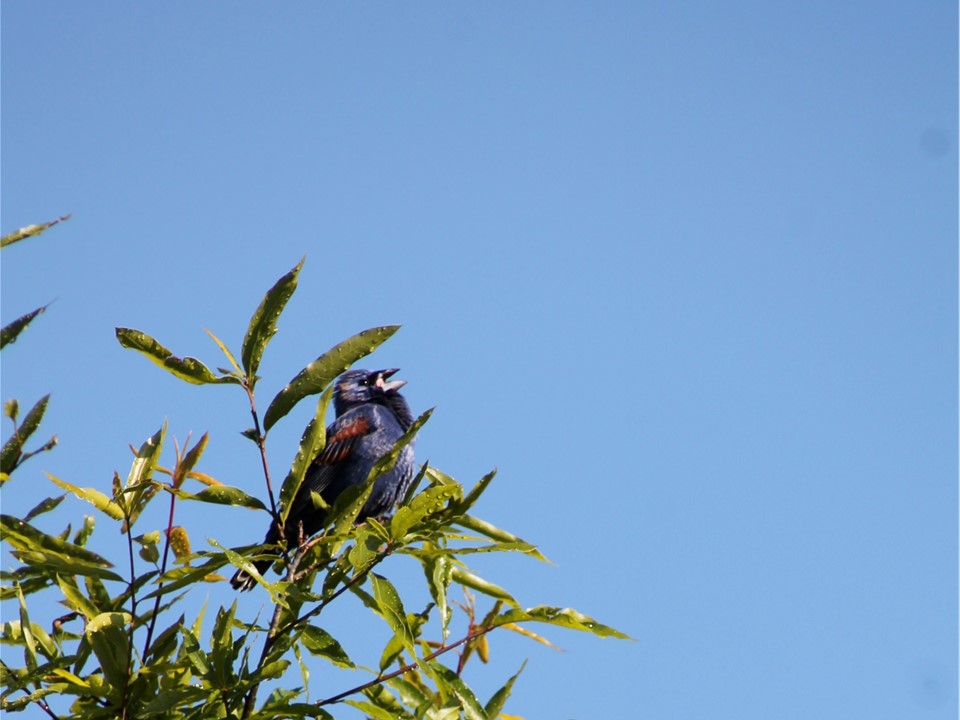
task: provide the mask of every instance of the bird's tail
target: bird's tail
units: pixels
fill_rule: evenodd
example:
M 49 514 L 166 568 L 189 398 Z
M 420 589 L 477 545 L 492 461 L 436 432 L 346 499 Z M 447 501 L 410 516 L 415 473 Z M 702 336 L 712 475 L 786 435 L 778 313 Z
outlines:
M 247 591 L 253 588 L 256 584 L 256 580 L 244 570 L 238 569 L 230 581 L 231 586 L 236 590 L 241 591 Z M 262 575 L 269 569 L 273 561 L 269 559 L 254 561 L 254 566 L 258 572 Z

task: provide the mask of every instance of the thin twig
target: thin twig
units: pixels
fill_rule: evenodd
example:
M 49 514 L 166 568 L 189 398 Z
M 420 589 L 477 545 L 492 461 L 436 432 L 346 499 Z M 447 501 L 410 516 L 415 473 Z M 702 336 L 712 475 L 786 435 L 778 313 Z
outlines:
M 129 641 L 127 645 L 127 664 L 121 701 L 122 707 L 121 720 L 127 718 L 127 695 L 133 662 L 133 646 L 134 632 L 137 616 L 137 603 L 135 583 L 136 579 L 134 557 L 133 553 L 132 524 L 129 514 L 126 510 L 127 504 L 123 504 L 125 518 L 130 576 L 130 580 L 131 624 Z
M 41 697 L 33 701 L 37 704 L 54 720 L 60 720 L 60 718 L 51 710 L 49 706 Z M 8 673 L 13 674 L 13 670 L 0 658 L 0 666 Z M 25 687 L 17 688 L 29 694 L 29 689 Z
M 175 504 L 177 495 L 171 491 L 171 497 L 168 518 L 168 523 L 165 535 L 165 540 L 161 563 L 160 574 L 161 581 L 158 586 L 158 591 L 162 588 L 163 584 L 162 579 L 166 571 L 170 546 L 170 539 L 173 527 Z M 146 638 L 143 649 L 142 656 L 146 657 L 148 651 L 151 643 L 158 615 L 162 594 L 158 592 L 156 597 Z
M 411 671 L 418 666 L 418 662 L 413 662 L 385 675 L 380 675 L 372 680 L 332 697 L 314 703 L 318 707 L 336 703 L 347 697 Z M 494 629 L 497 626 L 485 626 L 470 631 L 466 636 L 451 644 L 442 646 L 437 650 L 422 658 L 419 662 L 428 662 Z
M 270 506 L 271 515 L 278 530 L 278 537 L 282 539 L 285 535 L 277 507 L 268 464 L 266 449 L 266 434 L 262 431 L 255 404 L 254 393 L 250 386 L 244 383 L 244 388 L 248 395 L 250 410 L 254 425 L 254 430 L 256 434 L 256 441 L 260 454 Z M 285 560 L 290 561 L 287 549 L 284 547 L 284 543 L 280 543 L 280 548 Z
M 256 670 L 261 668 L 275 641 L 280 635 L 278 627 L 283 608 L 278 602 L 274 607 L 274 612 L 267 630 L 267 634 Z M 260 683 L 256 682 L 249 690 L 244 703 L 242 718 L 248 718 L 253 711 Z M 286 581 L 290 581 L 296 573 L 297 567 L 307 548 L 301 547 L 291 560 L 287 567 Z
M 334 600 L 355 585 L 362 581 L 372 570 L 376 566 L 392 553 L 393 543 L 391 542 L 364 569 L 358 572 L 328 597 L 320 601 L 316 607 L 282 627 L 277 633 L 284 633 L 317 615 Z

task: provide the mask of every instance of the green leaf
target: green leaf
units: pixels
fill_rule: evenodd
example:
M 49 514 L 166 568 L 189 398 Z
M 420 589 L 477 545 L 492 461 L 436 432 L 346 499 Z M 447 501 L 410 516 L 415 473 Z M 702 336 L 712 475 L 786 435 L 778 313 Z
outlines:
M 451 579 L 453 581 L 496 599 L 501 600 L 515 607 L 519 607 L 519 605 L 509 592 L 497 585 L 485 580 L 474 574 L 464 570 L 460 567 L 454 566 L 451 570 Z
M 434 677 L 441 686 L 457 698 L 466 720 L 490 720 L 487 714 L 472 691 L 459 676 L 441 663 L 434 661 L 430 665 Z
M 210 670 L 209 662 L 206 654 L 202 649 L 195 633 L 185 626 L 181 624 L 180 631 L 183 638 L 180 651 L 180 656 L 186 658 L 195 672 L 202 677 L 207 676 Z
M 539 606 L 525 609 L 514 608 L 493 619 L 492 628 L 512 623 L 533 622 L 540 622 L 591 633 L 600 637 L 612 637 L 620 639 L 632 639 L 627 635 L 600 623 L 590 617 L 569 608 L 561 608 L 545 606 Z
M 518 671 L 507 681 L 505 685 L 498 690 L 490 699 L 485 706 L 485 712 L 489 718 L 496 718 L 502 711 L 503 707 L 510 695 L 514 684 L 524 669 L 526 664 L 525 660 Z
M 10 474 L 21 460 L 23 446 L 37 429 L 44 415 L 50 396 L 49 394 L 37 401 L 24 418 L 23 421 L 7 441 L 0 452 L 0 471 Z
M 196 445 L 185 453 L 175 469 L 172 479 L 172 483 L 174 487 L 179 488 L 186 478 L 196 465 L 206 448 L 209 437 L 208 433 L 204 433 Z
M 397 720 L 397 715 L 392 711 L 378 706 L 372 703 L 368 702 L 352 700 L 345 700 L 343 703 L 354 707 L 364 713 L 365 715 L 373 720 Z
M 480 480 L 469 492 L 458 505 L 457 510 L 461 513 L 465 513 L 475 504 L 487 487 L 497 474 L 497 470 L 494 469 Z
M 279 498 L 280 506 L 280 525 L 286 526 L 287 519 L 293 503 L 309 467 L 325 446 L 325 417 L 332 394 L 332 384 L 324 392 L 318 402 L 314 418 L 307 425 L 302 435 L 297 454 L 293 462 L 290 470 L 281 487 Z
M 19 605 L 20 621 L 27 668 L 33 670 L 37 668 L 37 659 L 36 644 L 33 637 L 31 625 L 24 596 L 18 586 L 17 591 Z
M 51 227 L 69 219 L 73 215 L 67 214 L 47 223 L 29 225 L 21 228 L 0 238 L 0 248 L 4 248 L 14 243 L 30 237 L 38 235 Z
M 400 541 L 413 529 L 430 517 L 444 510 L 450 501 L 458 500 L 462 495 L 462 488 L 458 485 L 435 485 L 428 488 L 414 497 L 409 504 L 398 509 L 391 521 L 390 528 L 391 538 L 396 541 Z
M 220 349 L 236 372 L 238 374 L 242 376 L 243 371 L 232 353 L 228 348 L 213 332 L 208 329 L 204 330 Z
M 20 317 L 3 327 L 0 331 L 0 349 L 15 341 L 19 335 L 36 317 L 44 312 L 49 306 L 49 304 L 38 308 Z
M 455 520 L 455 524 L 483 535 L 501 543 L 521 545 L 532 549 L 523 551 L 542 562 L 551 562 L 542 555 L 535 545 L 525 542 L 519 537 L 497 527 L 488 522 L 469 515 L 465 515 Z
M 305 256 L 292 270 L 280 278 L 266 294 L 252 317 L 242 345 L 241 358 L 251 389 L 255 383 L 256 375 L 265 346 L 277 331 L 276 323 L 286 304 L 296 289 L 299 273 L 305 261 Z
M 267 590 L 271 597 L 271 601 L 288 609 L 288 603 L 277 591 L 277 583 L 272 584 L 267 582 L 257 570 L 252 562 L 239 553 L 221 545 L 215 540 L 211 538 L 207 538 L 207 542 L 223 552 L 226 557 L 228 562 L 235 567 L 242 569 Z
M 355 664 L 348 656 L 338 641 L 321 628 L 309 625 L 304 628 L 301 638 L 301 642 L 312 655 L 322 657 L 339 666 L 346 668 L 355 668 Z
M 128 626 L 132 619 L 128 613 L 110 612 L 101 614 L 87 622 L 85 636 L 99 662 L 105 679 L 118 699 L 121 691 L 126 684 L 129 672 L 128 661 L 129 637 Z
M 430 594 L 438 609 L 441 620 L 442 635 L 445 640 L 449 634 L 449 625 L 452 615 L 452 609 L 447 600 L 447 589 L 451 581 L 451 574 L 454 566 L 450 558 L 440 555 L 427 555 L 422 561 Z M 436 547 L 431 544 L 425 543 L 425 550 Z
M 111 518 L 115 520 L 123 520 L 124 516 L 122 508 L 108 496 L 94 488 L 80 488 L 64 481 L 48 473 L 45 473 L 49 479 L 57 485 L 73 494 L 80 499 L 88 501 Z
M 153 640 L 144 657 L 144 661 L 153 657 L 155 663 L 163 661 L 169 657 L 176 648 L 177 635 L 184 620 L 184 615 L 181 615 L 178 620 L 156 636 Z
M 231 375 L 217 376 L 203 363 L 195 358 L 189 357 L 178 357 L 152 337 L 144 332 L 128 328 L 119 327 L 115 329 L 117 339 L 123 347 L 135 350 L 143 354 L 149 359 L 175 376 L 189 383 L 196 384 L 240 383 L 239 379 Z
M 175 491 L 177 496 L 182 499 L 209 503 L 242 507 L 253 509 L 265 510 L 266 508 L 263 502 L 256 498 L 235 487 L 223 485 L 218 485 L 206 488 L 195 494 L 180 490 Z
M 382 326 L 363 331 L 342 342 L 313 361 L 292 379 L 271 402 L 264 416 L 264 429 L 269 430 L 279 419 L 283 417 L 298 403 L 307 396 L 320 393 L 340 374 L 349 368 L 353 363 L 369 354 L 396 332 L 400 326 Z
M 407 618 L 400 597 L 395 588 L 386 578 L 375 573 L 369 574 L 373 590 L 373 596 L 380 613 L 396 636 L 400 639 L 405 649 L 416 659 L 414 644 L 414 633 L 407 622 Z
M 133 525 L 147 503 L 159 490 L 159 485 L 151 484 L 151 480 L 162 450 L 167 424 L 165 420 L 161 428 L 141 445 L 133 462 L 125 485 L 122 500 L 126 509 L 126 519 L 124 530 L 128 531 Z
M 56 575 L 56 581 L 61 590 L 65 599 L 64 603 L 73 610 L 80 613 L 88 620 L 97 616 L 101 612 L 92 601 L 87 598 L 82 592 L 74 577 L 61 574 Z
M 64 494 L 56 497 L 49 497 L 39 503 L 26 514 L 23 519 L 24 521 L 28 522 L 35 517 L 55 509 L 68 494 Z
M 82 547 L 72 544 L 54 536 L 48 535 L 36 529 L 24 521 L 9 515 L 0 515 L 0 539 L 7 541 L 14 548 L 19 551 L 32 552 L 46 552 L 100 567 L 112 567 L 111 563 L 104 558 Z

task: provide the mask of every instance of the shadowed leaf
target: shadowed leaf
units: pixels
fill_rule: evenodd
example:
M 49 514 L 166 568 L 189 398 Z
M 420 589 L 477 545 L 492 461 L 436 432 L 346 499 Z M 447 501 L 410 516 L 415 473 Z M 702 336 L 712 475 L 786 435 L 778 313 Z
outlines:
M 22 422 L 0 450 L 0 472 L 9 474 L 24 460 L 30 455 L 35 453 L 23 454 L 23 446 L 36 430 L 42 420 L 50 397 L 49 393 L 38 400 L 24 418 Z
M 499 716 L 507 699 L 509 698 L 514 684 L 525 668 L 526 661 L 524 661 L 517 673 L 512 676 L 503 687 L 500 688 L 490 699 L 485 706 L 485 711 L 490 718 L 495 718 Z
M 125 686 L 128 673 L 128 650 L 129 636 L 126 628 L 131 619 L 128 613 L 111 612 L 99 615 L 88 622 L 85 631 L 86 637 L 101 666 L 105 678 L 118 697 L 122 688 Z
M 304 257 L 292 270 L 279 279 L 266 294 L 252 317 L 242 345 L 241 358 L 251 388 L 255 384 L 256 374 L 265 346 L 277 331 L 276 323 L 286 304 L 296 289 L 299 273 L 304 263 Z
M 15 341 L 19 335 L 36 317 L 44 312 L 49 306 L 49 304 L 32 311 L 20 317 L 3 327 L 0 331 L 0 349 Z
M 314 418 L 307 425 L 302 435 L 297 454 L 289 472 L 281 487 L 279 498 L 280 506 L 280 525 L 285 526 L 294 500 L 310 465 L 325 446 L 325 417 L 332 394 L 332 384 L 324 392 L 319 400 Z
M 304 646 L 311 654 L 322 657 L 341 667 L 354 668 L 355 664 L 347 655 L 338 641 L 321 628 L 309 625 L 304 628 L 301 640 Z

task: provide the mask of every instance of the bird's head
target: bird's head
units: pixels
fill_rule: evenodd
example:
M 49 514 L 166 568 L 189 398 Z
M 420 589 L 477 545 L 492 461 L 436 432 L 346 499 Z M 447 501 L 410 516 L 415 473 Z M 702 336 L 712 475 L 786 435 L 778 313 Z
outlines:
M 403 380 L 389 380 L 399 369 L 374 370 L 355 369 L 346 372 L 337 379 L 334 389 L 334 401 L 335 411 L 338 416 L 354 405 L 370 402 L 379 402 L 390 405 L 391 398 L 398 395 L 397 391 L 407 383 Z

